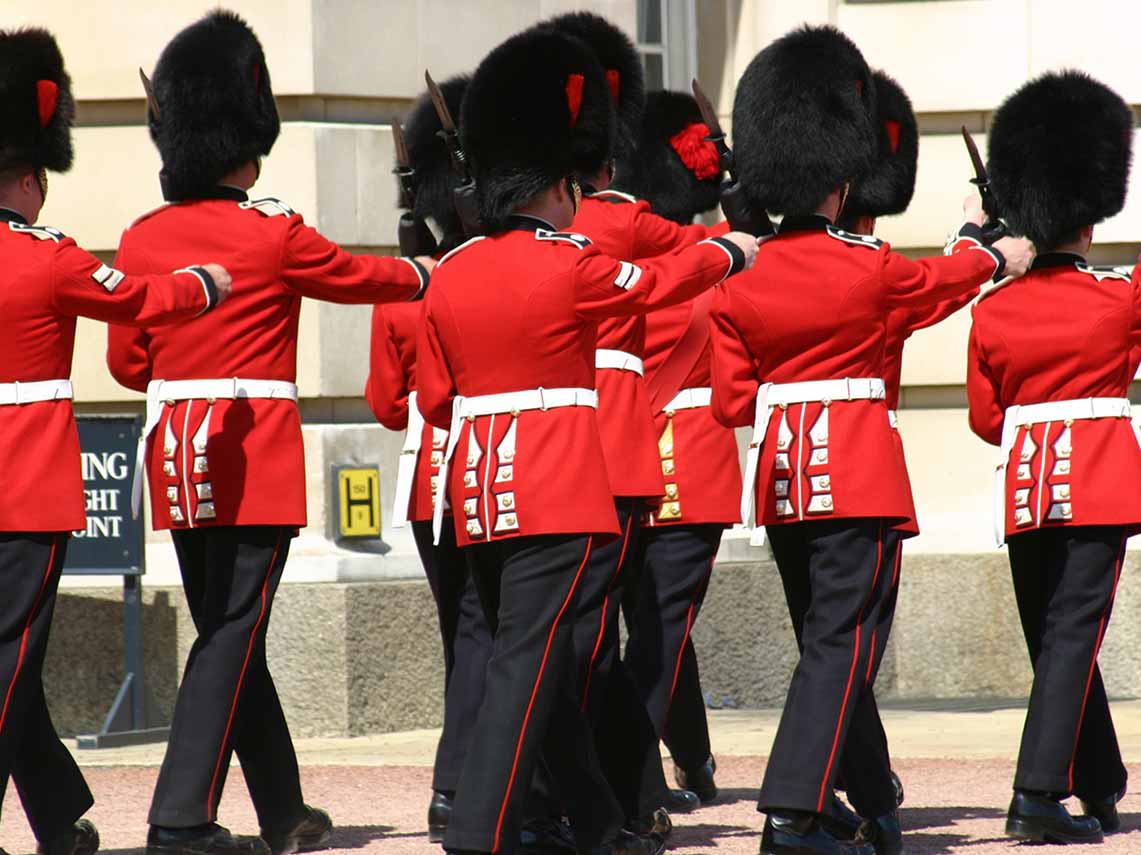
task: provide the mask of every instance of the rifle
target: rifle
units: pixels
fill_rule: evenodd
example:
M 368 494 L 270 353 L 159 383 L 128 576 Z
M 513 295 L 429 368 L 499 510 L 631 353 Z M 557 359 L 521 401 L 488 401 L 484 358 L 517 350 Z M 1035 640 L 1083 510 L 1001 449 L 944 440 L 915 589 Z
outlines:
M 970 180 L 978 189 L 987 219 L 982 228 L 984 241 L 988 246 L 1008 234 L 1006 226 L 1000 218 L 997 201 L 991 191 L 989 176 L 976 144 L 964 124 L 960 130 L 975 172 L 975 177 Z
M 425 78 L 430 96 L 442 126 L 440 133 L 448 149 L 453 171 L 459 180 L 459 185 L 453 191 L 454 204 L 465 234 L 470 237 L 482 233 L 475 182 L 472 177 L 466 155 L 460 142 L 457 128 L 441 92 L 426 69 Z
M 394 120 L 392 126 L 396 158 L 396 163 L 392 172 L 397 176 L 399 191 L 399 206 L 405 210 L 401 213 L 398 225 L 398 240 L 401 254 L 408 257 L 433 255 L 439 246 L 435 237 L 424 221 L 413 213 L 417 190 L 415 170 L 411 163 L 400 120 Z
M 755 215 L 745 198 L 743 188 L 736 175 L 734 154 L 729 147 L 713 106 L 696 79 L 692 80 L 693 93 L 704 121 L 710 132 L 706 139 L 714 144 L 718 152 L 721 168 L 729 177 L 721 183 L 720 204 L 727 221 L 732 229 L 760 237 L 774 235 L 774 229 L 765 211 Z

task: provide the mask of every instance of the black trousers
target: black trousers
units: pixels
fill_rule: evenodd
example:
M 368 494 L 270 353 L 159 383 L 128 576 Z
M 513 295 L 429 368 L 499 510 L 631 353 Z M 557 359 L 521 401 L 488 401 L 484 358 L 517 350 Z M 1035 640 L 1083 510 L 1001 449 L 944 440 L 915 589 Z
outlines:
M 1034 673 L 1034 678 L 1023 732 L 1014 786 L 1021 789 L 1075 795 L 1088 800 L 1112 796 L 1124 789 L 1127 779 L 1096 657 L 1108 625 L 1123 562 L 1127 535 L 1123 528 L 1082 526 L 1036 530 L 1012 536 L 1007 540 L 1016 598 Z
M 67 533 L 0 533 L 0 738 L 0 803 L 10 776 L 14 782 L 31 827 L 38 841 L 48 841 L 72 826 L 93 804 L 92 796 L 74 759 L 57 735 L 46 704 L 42 681 L 42 670 L 68 537 Z
M 690 635 L 705 597 L 724 527 L 718 523 L 652 527 L 644 530 L 638 558 L 639 571 L 636 585 L 629 591 L 625 604 L 628 632 L 625 661 L 657 733 L 661 735 L 677 765 L 688 772 L 700 768 L 712 754 L 697 657 Z
M 509 854 L 517 846 L 530 784 L 541 754 L 567 800 L 567 811 L 580 848 L 587 849 L 613 838 L 623 821 L 621 810 L 599 768 L 592 737 L 576 688 L 573 628 L 578 590 L 593 548 L 591 536 L 553 535 L 513 538 L 469 547 L 473 573 L 493 634 L 492 654 L 487 665 L 484 696 L 459 784 L 445 840 L 445 848 Z
M 452 794 L 457 788 L 483 696 L 486 667 L 492 648 L 492 637 L 466 557 L 457 547 L 453 522 L 446 517 L 443 524 L 439 546 L 433 545 L 432 523 L 428 521 L 412 522 L 412 530 L 420 557 L 436 604 L 445 662 L 445 695 L 443 727 L 436 754 L 432 787 L 436 791 Z
M 618 498 L 615 503 L 622 536 L 596 547 L 584 571 L 575 619 L 574 640 L 577 672 L 583 707 L 594 733 L 601 766 L 627 817 L 645 817 L 666 803 L 668 791 L 661 764 L 658 733 L 637 690 L 635 681 L 620 653 L 619 614 L 626 591 L 637 585 L 639 542 L 645 530 L 640 523 L 646 506 L 641 499 Z
M 788 809 L 826 813 L 841 767 L 853 806 L 862 816 L 875 817 L 895 809 L 895 801 L 886 751 L 868 765 L 844 762 L 846 741 L 854 716 L 871 714 L 860 707 L 870 704 L 870 684 L 878 664 L 876 658 L 880 635 L 886 636 L 890 626 L 879 631 L 882 609 L 891 587 L 898 535 L 881 519 L 816 520 L 767 528 L 801 651 L 769 759 L 758 802 L 761 812 Z
M 282 575 L 294 529 L 280 526 L 218 526 L 172 532 L 187 601 L 198 634 L 191 648 L 178 692 L 167 748 L 154 793 L 148 821 L 154 826 L 189 827 L 214 821 L 233 751 L 237 756 L 262 830 L 288 829 L 305 816 L 298 767 L 288 727 L 266 661 L 266 635 L 273 599 Z

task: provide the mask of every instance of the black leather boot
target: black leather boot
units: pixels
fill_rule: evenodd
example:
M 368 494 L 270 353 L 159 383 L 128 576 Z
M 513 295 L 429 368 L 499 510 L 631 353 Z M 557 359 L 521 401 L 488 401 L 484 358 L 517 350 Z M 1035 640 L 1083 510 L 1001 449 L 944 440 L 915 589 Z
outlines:
M 856 841 L 841 841 L 825 829 L 819 820 L 819 816 L 813 813 L 788 811 L 770 813 L 765 823 L 760 848 L 760 855 L 876 855 L 874 847 L 870 844 Z
M 715 759 L 711 754 L 707 761 L 696 770 L 686 770 L 674 764 L 675 780 L 679 787 L 695 793 L 703 805 L 709 804 L 716 799 L 718 792 L 715 780 L 716 764 Z
M 863 842 L 870 843 L 874 846 L 876 855 L 901 855 L 903 848 L 902 834 L 898 812 L 894 811 L 871 820 L 865 821 L 861 826 L 858 839 Z
M 146 855 L 270 855 L 270 848 L 261 837 L 232 835 L 227 828 L 215 823 L 189 828 L 169 828 L 151 825 L 147 838 Z
M 40 841 L 37 846 L 37 855 L 92 855 L 99 850 L 100 838 L 97 830 L 92 822 L 86 819 L 79 819 L 71 828 L 47 841 Z
M 854 811 L 834 792 L 829 813 L 821 815 L 820 821 L 824 828 L 835 837 L 841 840 L 851 840 L 857 835 L 863 822 L 862 818 Z
M 1124 787 L 1120 792 L 1106 798 L 1089 800 L 1081 799 L 1081 803 L 1085 814 L 1098 820 L 1104 833 L 1112 833 L 1120 830 L 1121 822 L 1116 805 L 1125 795 Z
M 452 809 L 452 798 L 438 791 L 434 791 L 428 812 L 428 838 L 430 843 L 442 843 L 449 822 Z
M 1005 829 L 1008 836 L 1031 841 L 1063 844 L 1068 843 L 1094 843 L 1103 841 L 1103 832 L 1099 821 L 1093 817 L 1073 817 L 1059 800 L 1051 795 L 1016 789 L 1009 808 Z
M 901 780 L 897 773 L 893 770 L 890 774 L 896 798 L 896 806 L 898 807 L 903 804 L 905 796 L 904 788 Z
M 298 852 L 307 852 L 322 848 L 327 844 L 332 834 L 333 824 L 329 815 L 326 811 L 306 805 L 304 817 L 289 829 L 261 829 L 261 836 L 270 848 L 272 855 L 291 855 Z
M 671 813 L 683 814 L 692 812 L 702 806 L 702 800 L 695 792 L 685 789 L 669 789 L 664 806 L 663 807 Z

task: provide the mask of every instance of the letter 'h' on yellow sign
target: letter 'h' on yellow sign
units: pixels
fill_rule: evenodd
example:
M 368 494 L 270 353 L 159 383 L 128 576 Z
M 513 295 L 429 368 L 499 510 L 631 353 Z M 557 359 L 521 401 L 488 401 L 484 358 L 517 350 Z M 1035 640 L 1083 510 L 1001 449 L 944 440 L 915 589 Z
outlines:
M 338 535 L 343 538 L 380 538 L 381 532 L 379 469 L 374 467 L 337 468 L 337 480 L 339 513 L 338 518 Z

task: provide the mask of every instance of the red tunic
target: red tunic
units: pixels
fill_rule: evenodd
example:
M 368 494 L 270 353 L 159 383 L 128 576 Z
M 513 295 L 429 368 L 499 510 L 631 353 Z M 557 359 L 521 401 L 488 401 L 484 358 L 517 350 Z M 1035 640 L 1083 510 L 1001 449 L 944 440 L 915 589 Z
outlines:
M 655 419 L 660 463 L 666 483 L 667 497 L 659 511 L 652 516 L 651 525 L 720 523 L 729 526 L 740 520 L 739 501 L 742 485 L 737 444 L 734 431 L 719 424 L 714 418 L 709 406 L 678 410 L 671 415 L 656 406 Z M 661 369 L 673 359 L 688 359 L 692 364 L 685 376 L 661 389 L 654 401 L 669 402 L 681 389 L 708 388 L 711 384 L 711 348 L 708 318 L 710 299 L 703 295 L 692 301 L 652 313 L 647 318 L 646 341 L 646 380 L 651 388 L 657 387 Z M 684 354 L 677 347 L 692 325 L 698 340 L 684 345 Z
M 416 338 L 424 302 L 414 302 L 378 305 L 373 310 L 370 352 L 370 372 L 365 390 L 366 398 L 377 420 L 391 431 L 406 431 L 409 419 L 409 395 L 415 388 Z M 433 486 L 447 440 L 447 432 L 424 422 L 408 510 L 408 521 L 431 521 L 433 514 Z
M 434 275 L 416 352 L 420 408 L 429 422 L 441 427 L 450 426 L 454 396 L 468 397 L 545 388 L 594 388 L 596 324 L 602 318 L 643 313 L 692 297 L 741 267 L 744 258 L 736 247 L 719 238 L 636 264 L 605 257 L 581 235 L 556 232 L 539 219 L 518 217 L 513 228 L 493 237 L 470 241 L 443 259 Z M 464 421 L 449 473 L 449 498 L 458 518 L 462 507 L 468 524 L 456 526 L 459 545 L 496 538 L 558 533 L 618 533 L 617 520 L 593 407 L 577 406 L 548 410 L 484 416 Z M 514 448 L 508 461 L 499 455 L 510 430 Z
M 995 273 L 999 256 L 980 246 L 963 247 L 952 256 L 911 261 L 875 238 L 852 235 L 830 226 L 823 217 L 786 218 L 778 235 L 761 246 L 753 269 L 726 286 L 715 298 L 712 313 L 713 416 L 730 428 L 752 424 L 759 384 L 854 378 L 884 378 L 887 341 L 885 318 L 896 308 L 930 306 L 973 290 Z M 758 522 L 768 525 L 812 519 L 882 517 L 902 522 L 914 518 L 914 507 L 901 444 L 889 422 L 885 400 L 852 400 L 827 406 L 823 403 L 793 404 L 773 412 L 762 446 L 755 489 Z M 792 513 L 777 514 L 777 489 L 785 485 Z M 810 496 L 826 489 L 830 495 L 827 504 L 811 502 Z M 788 436 L 788 447 L 778 452 L 779 433 Z
M 3 334 L 0 338 L 0 383 L 64 380 L 70 377 L 77 315 L 120 323 L 172 323 L 202 313 L 208 305 L 201 278 L 191 272 L 165 276 L 122 276 L 52 228 L 24 226 L 22 216 L 0 209 L 0 312 Z M 67 531 L 85 528 L 85 504 L 78 437 L 70 399 L 0 406 L 0 470 L 3 486 L 0 490 L 0 531 Z M 213 260 L 209 252 L 187 260 L 197 263 Z
M 1133 279 L 1108 269 L 1091 268 L 1077 255 L 1053 253 L 1037 257 L 1029 274 L 984 296 L 975 307 L 969 345 L 967 386 L 971 429 L 989 443 L 1000 444 L 1005 411 L 1009 406 L 1088 398 L 1125 398 L 1141 357 L 1141 282 L 1135 269 Z M 1141 524 L 1141 452 L 1133 425 L 1127 417 L 1036 424 L 1018 429 L 1005 476 L 1005 530 L 1008 535 L 1036 528 L 1063 525 L 1119 525 L 1133 527 Z M 1016 522 L 1015 507 L 1027 509 Z M 1066 517 L 1061 512 L 1063 503 L 1071 513 Z
M 230 378 L 294 382 L 296 374 L 298 320 L 302 296 L 344 303 L 370 303 L 410 299 L 426 282 L 422 269 L 405 259 L 350 255 L 303 223 L 302 218 L 276 199 L 242 203 L 238 198 L 217 198 L 167 205 L 139 219 L 123 234 L 116 263 L 124 270 L 142 273 L 169 269 L 203 257 L 215 258 L 233 274 L 233 295 L 214 313 L 179 327 L 149 326 L 140 330 L 111 327 L 107 358 L 112 375 L 126 386 L 144 392 L 149 381 Z M 150 438 L 147 459 L 153 523 L 156 529 L 203 525 L 305 525 L 306 519 L 303 445 L 298 407 L 288 399 L 181 400 L 164 406 L 161 420 Z M 204 502 L 213 502 L 212 515 L 200 513 Z M 171 508 L 177 508 L 182 521 L 172 520 Z
M 655 429 L 643 378 L 630 370 L 604 368 L 598 370 L 596 377 L 599 400 L 597 420 L 612 491 L 615 496 L 659 498 L 663 495 L 663 480 L 656 449 L 658 433 Z M 702 225 L 682 226 L 654 214 L 648 203 L 614 191 L 604 191 L 584 198 L 572 227 L 574 231 L 586 235 L 602 253 L 612 258 L 631 261 L 654 256 L 697 242 L 707 237 L 707 229 Z M 597 348 L 624 352 L 640 359 L 644 357 L 645 315 L 603 318 L 598 324 Z

